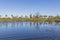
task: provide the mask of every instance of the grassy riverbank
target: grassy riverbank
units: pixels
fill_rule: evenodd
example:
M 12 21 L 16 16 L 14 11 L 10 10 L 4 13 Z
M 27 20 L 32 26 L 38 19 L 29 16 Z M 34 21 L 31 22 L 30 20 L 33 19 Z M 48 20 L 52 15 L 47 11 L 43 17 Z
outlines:
M 40 22 L 60 22 L 60 16 L 49 16 L 47 17 L 46 15 L 44 16 L 35 15 L 35 16 L 30 15 L 28 18 L 28 16 L 22 17 L 10 17 L 12 18 L 8 17 L 0 18 L 0 22 L 17 22 L 22 21 L 26 21 L 37 22 L 35 21 Z

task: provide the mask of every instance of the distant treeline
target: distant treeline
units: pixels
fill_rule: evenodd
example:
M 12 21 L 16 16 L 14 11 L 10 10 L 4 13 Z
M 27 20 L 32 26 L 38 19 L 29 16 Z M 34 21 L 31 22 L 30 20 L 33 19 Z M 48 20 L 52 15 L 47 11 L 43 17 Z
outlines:
M 53 16 L 41 15 L 38 14 L 34 15 L 30 14 L 28 17 L 28 15 L 24 17 L 22 16 L 20 17 L 11 15 L 11 17 L 8 17 L 8 15 L 5 15 L 5 17 L 1 17 L 1 14 L 0 17 L 0 22 L 15 22 L 24 21 L 37 22 L 60 22 L 60 16 L 59 15 Z

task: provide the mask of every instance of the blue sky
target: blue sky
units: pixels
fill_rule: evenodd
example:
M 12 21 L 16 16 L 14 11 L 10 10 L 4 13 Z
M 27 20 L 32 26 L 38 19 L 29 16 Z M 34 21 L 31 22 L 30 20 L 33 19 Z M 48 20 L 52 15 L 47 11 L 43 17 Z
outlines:
M 18 15 L 19 16 L 24 15 L 22 16 L 29 15 L 30 13 L 35 14 L 38 12 L 40 13 L 38 14 L 45 15 L 58 15 L 56 14 L 60 15 L 60 0 L 0 0 L 0 15 L 4 16 L 6 13 L 9 17 L 12 13 L 14 16 Z

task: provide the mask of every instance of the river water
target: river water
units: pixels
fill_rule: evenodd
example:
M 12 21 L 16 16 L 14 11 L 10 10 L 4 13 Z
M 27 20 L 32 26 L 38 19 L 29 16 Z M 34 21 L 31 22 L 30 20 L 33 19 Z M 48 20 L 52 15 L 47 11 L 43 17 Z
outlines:
M 56 22 L 52 23 L 48 23 L 46 22 L 47 23 L 34 22 L 0 22 L 0 40 L 60 40 L 60 23 L 54 23 Z

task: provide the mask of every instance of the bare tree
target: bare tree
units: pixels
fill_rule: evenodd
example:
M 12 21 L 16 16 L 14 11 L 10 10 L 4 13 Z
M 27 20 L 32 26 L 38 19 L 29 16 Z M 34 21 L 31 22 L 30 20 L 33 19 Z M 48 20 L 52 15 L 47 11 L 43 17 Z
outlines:
M 11 15 L 12 18 L 15 16 Z
M 32 18 L 32 14 L 30 14 L 30 18 Z
M 0 17 L 1 19 L 1 14 Z
M 7 18 L 8 17 L 6 13 L 5 18 Z

